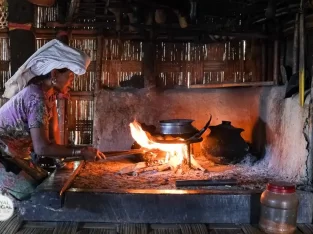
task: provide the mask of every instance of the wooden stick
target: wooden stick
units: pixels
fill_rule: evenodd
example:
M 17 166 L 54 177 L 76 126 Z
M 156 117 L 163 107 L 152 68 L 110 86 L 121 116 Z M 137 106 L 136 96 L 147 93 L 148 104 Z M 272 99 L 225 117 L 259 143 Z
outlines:
M 294 30 L 293 49 L 293 65 L 292 70 L 293 74 L 297 72 L 298 70 L 298 57 L 299 35 L 299 15 L 298 13 L 296 14 Z
M 136 149 L 138 150 L 133 150 L 117 152 L 103 152 L 106 156 L 107 158 L 103 160 L 94 161 L 97 162 L 101 162 L 112 161 L 125 158 L 126 157 L 132 155 L 144 153 L 142 149 Z M 81 157 L 77 156 L 72 156 L 74 157 L 66 157 L 63 161 L 63 162 L 67 162 L 78 161 L 85 160 Z
M 97 36 L 97 54 L 96 66 L 95 73 L 96 71 L 95 88 L 95 93 L 96 93 L 101 89 L 102 79 L 102 68 L 103 50 L 103 36 Z
M 59 194 L 61 197 L 65 191 L 69 188 L 77 175 L 85 164 L 85 162 L 83 161 L 81 162 L 80 163 L 80 164 L 74 171 L 65 183 L 62 188 Z
M 274 57 L 273 61 L 274 59 L 273 70 L 273 80 L 274 84 L 278 85 L 278 79 L 279 73 L 278 75 L 279 67 L 279 46 L 280 44 L 278 40 L 275 40 L 274 43 Z

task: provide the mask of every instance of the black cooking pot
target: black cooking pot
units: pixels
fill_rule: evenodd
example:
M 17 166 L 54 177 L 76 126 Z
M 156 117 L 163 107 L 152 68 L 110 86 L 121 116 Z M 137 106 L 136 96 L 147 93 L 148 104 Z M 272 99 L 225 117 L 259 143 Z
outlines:
M 234 164 L 239 162 L 247 155 L 249 148 L 248 144 L 245 141 L 241 136 L 241 134 L 244 130 L 241 128 L 237 128 L 231 125 L 231 121 L 222 121 L 222 123 L 216 126 L 211 126 L 209 127 L 211 131 L 209 135 L 205 137 L 201 145 L 203 153 L 208 159 L 218 164 Z

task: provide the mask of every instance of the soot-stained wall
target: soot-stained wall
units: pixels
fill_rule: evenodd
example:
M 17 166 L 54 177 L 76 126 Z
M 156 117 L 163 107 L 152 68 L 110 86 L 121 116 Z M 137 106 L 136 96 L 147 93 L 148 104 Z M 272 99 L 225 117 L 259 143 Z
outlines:
M 211 125 L 220 124 L 222 120 L 231 121 L 232 125 L 246 130 L 240 135 L 248 142 L 252 144 L 253 152 L 257 152 L 262 159 L 267 161 L 267 166 L 279 174 L 284 173 L 292 180 L 306 180 L 308 172 L 307 161 L 309 153 L 308 140 L 304 132 L 308 122 L 308 106 L 300 107 L 297 98 L 284 99 L 285 86 L 279 87 L 265 87 L 221 89 L 182 90 L 158 91 L 154 89 L 128 90 L 101 90 L 96 97 L 94 124 L 94 145 L 103 151 L 129 150 L 133 142 L 130 132 L 129 125 L 134 119 L 149 124 L 158 125 L 159 120 L 174 118 L 187 118 L 194 119 L 194 126 L 199 129 L 203 127 L 208 120 L 211 113 L 213 117 Z M 207 130 L 204 137 L 211 131 Z

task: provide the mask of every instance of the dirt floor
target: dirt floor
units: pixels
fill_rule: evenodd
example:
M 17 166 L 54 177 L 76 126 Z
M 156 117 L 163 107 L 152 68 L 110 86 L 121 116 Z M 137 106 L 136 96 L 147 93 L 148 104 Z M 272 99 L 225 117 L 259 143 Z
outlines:
M 252 163 L 251 156 L 247 156 L 246 160 L 239 164 L 235 165 L 220 166 L 214 165 L 205 158 L 200 156 L 195 159 L 206 171 L 190 169 L 186 170 L 186 165 L 183 170 L 179 170 L 175 172 L 171 170 L 161 171 L 156 171 L 156 170 L 139 173 L 137 175 L 129 174 L 120 174 L 119 171 L 125 167 L 134 165 L 136 163 L 132 160 L 110 161 L 103 163 L 87 163 L 84 168 L 78 175 L 74 181 L 72 188 L 105 189 L 177 189 L 175 183 L 176 180 L 198 180 L 221 179 L 235 179 L 238 181 L 238 185 L 229 186 L 207 187 L 185 187 L 180 189 L 219 189 L 228 190 L 265 189 L 266 183 L 271 180 L 280 180 L 287 179 L 277 177 L 277 175 L 271 174 L 266 168 L 263 162 L 258 162 Z

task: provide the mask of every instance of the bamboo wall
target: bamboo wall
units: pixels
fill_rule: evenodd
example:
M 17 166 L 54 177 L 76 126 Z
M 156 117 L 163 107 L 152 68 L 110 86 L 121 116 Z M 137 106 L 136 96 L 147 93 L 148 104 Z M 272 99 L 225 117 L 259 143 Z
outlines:
M 131 79 L 134 75 L 142 75 L 142 42 L 123 41 L 116 39 L 105 39 L 103 43 L 102 69 L 101 80 L 102 86 L 107 87 L 119 87 L 121 82 Z
M 11 75 L 10 62 L 10 49 L 9 38 L 5 36 L 1 36 L 3 37 L 0 37 L 0 94 L 2 94 L 4 90 L 4 86 L 5 82 L 9 79 Z M 6 101 L 7 100 L 1 97 L 3 95 L 0 95 L 0 106 L 2 106 Z
M 246 82 L 261 81 L 261 70 L 260 66 L 261 62 L 261 47 L 260 42 L 256 41 L 233 41 L 221 43 L 204 44 L 186 43 L 157 43 L 156 52 L 158 80 L 157 83 L 159 87 L 167 87 L 184 86 L 188 87 L 195 84 L 237 83 Z
M 251 41 L 241 41 L 219 42 L 210 44 L 182 43 L 170 43 L 158 42 L 155 46 L 155 54 L 156 86 L 163 88 L 172 88 L 178 86 L 190 87 L 195 84 L 238 83 L 242 83 L 258 81 L 262 81 L 262 77 L 266 77 L 261 70 L 261 42 L 256 40 Z M 86 52 L 91 58 L 91 63 L 86 74 L 80 77 L 75 77 L 72 89 L 71 100 L 66 103 L 67 116 L 65 126 L 67 129 L 66 137 L 72 142 L 76 144 L 92 144 L 92 139 L 94 106 L 93 105 L 93 92 L 95 91 L 96 73 L 96 63 L 97 58 L 101 58 L 101 87 L 119 88 L 124 81 L 128 81 L 135 77 L 143 79 L 143 62 L 144 58 L 143 49 L 143 42 L 137 41 L 131 41 L 116 39 L 104 39 L 102 46 L 97 46 L 97 41 L 95 36 L 74 37 L 74 34 L 70 41 L 70 45 Z M 9 39 L 3 35 L 0 39 L 0 89 L 4 89 L 4 84 L 10 76 Z M 43 7 L 35 7 L 35 11 L 33 27 L 41 29 L 48 28 L 46 23 L 50 21 L 56 21 L 58 12 L 56 7 L 47 8 Z M 50 38 L 37 36 L 36 43 L 37 48 L 39 48 L 54 37 L 52 34 Z M 5 99 L 0 99 L 0 106 L 4 103 Z M 101 51 L 96 48 L 103 48 Z M 101 53 L 100 57 L 97 53 Z

